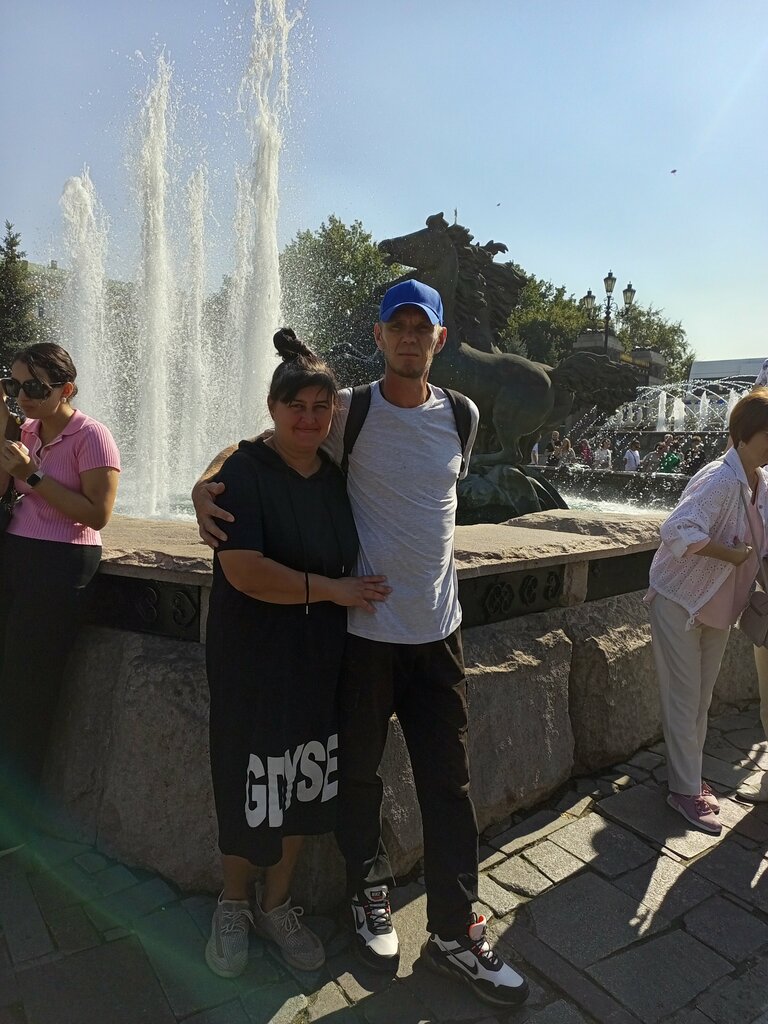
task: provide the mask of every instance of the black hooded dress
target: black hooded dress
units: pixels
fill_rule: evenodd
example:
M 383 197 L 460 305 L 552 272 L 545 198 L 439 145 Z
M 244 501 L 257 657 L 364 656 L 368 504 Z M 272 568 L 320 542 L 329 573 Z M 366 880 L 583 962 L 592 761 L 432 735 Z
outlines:
M 221 853 L 241 856 L 262 867 L 278 863 L 282 854 L 282 835 L 318 835 L 334 829 L 337 782 L 336 692 L 346 636 L 346 609 L 330 602 L 289 605 L 272 604 L 248 597 L 229 585 L 216 556 L 207 625 L 207 670 L 210 692 L 210 754 Z M 322 465 L 314 475 L 306 479 L 285 464 L 263 441 L 243 441 L 216 477 L 226 488 L 217 503 L 235 516 L 235 522 L 224 526 L 229 538 L 218 550 L 254 550 L 291 568 L 336 578 L 352 573 L 357 552 L 357 536 L 342 473 L 321 451 Z

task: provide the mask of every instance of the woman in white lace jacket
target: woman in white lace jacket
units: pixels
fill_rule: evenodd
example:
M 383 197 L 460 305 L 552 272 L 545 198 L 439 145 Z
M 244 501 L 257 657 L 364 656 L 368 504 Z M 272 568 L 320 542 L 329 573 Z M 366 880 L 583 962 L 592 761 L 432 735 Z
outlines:
M 659 681 L 663 729 L 667 748 L 669 792 L 668 803 L 691 823 L 715 835 L 720 833 L 718 800 L 701 776 L 708 711 L 730 629 L 747 603 L 758 569 L 758 555 L 765 555 L 768 508 L 768 474 L 762 467 L 768 464 L 768 388 L 758 388 L 740 400 L 731 414 L 729 429 L 734 446 L 721 458 L 702 468 L 688 483 L 678 505 L 659 530 L 662 542 L 650 569 L 650 588 L 645 600 L 650 606 L 653 649 Z M 753 551 L 752 532 L 758 537 L 760 552 Z

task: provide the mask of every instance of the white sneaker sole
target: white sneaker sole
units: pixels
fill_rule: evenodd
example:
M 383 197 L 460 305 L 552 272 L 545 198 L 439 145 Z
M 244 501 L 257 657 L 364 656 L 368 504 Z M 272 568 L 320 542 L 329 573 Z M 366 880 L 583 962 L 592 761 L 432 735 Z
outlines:
M 222 964 L 217 957 L 212 939 L 209 939 L 205 951 L 205 957 L 206 963 L 211 971 L 219 977 L 230 979 L 238 977 L 244 972 L 248 962 L 247 957 L 241 968 L 229 968 Z

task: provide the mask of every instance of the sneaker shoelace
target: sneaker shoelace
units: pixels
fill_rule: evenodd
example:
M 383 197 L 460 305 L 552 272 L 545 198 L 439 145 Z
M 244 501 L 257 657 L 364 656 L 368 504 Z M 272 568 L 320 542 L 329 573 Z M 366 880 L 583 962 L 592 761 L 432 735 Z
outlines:
M 469 947 L 475 956 L 486 963 L 491 969 L 496 969 L 500 963 L 500 959 L 489 943 L 487 938 L 485 925 L 483 923 L 481 934 L 473 940 L 472 935 L 468 933 Z M 469 928 L 470 932 L 478 927 L 479 921 Z
M 384 893 L 380 899 L 367 899 L 363 906 L 365 911 L 366 916 L 369 929 L 373 934 L 387 934 L 391 929 L 391 909 L 388 894 Z
M 249 923 L 252 924 L 253 920 L 250 911 L 244 908 L 233 909 L 229 908 L 222 908 L 222 923 L 221 930 L 222 934 L 232 934 L 241 931 L 247 931 Z
M 706 781 L 702 781 L 702 785 L 701 794 L 703 796 L 716 796 L 712 790 L 709 786 Z
M 700 816 L 706 815 L 712 813 L 710 806 L 702 796 L 695 796 L 692 798 L 696 813 Z

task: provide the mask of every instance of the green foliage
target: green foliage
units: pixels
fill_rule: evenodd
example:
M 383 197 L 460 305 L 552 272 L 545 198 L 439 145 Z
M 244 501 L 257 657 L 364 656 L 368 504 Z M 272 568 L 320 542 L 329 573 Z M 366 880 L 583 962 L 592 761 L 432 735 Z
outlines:
M 504 350 L 527 356 L 531 360 L 553 366 L 570 353 L 575 340 L 590 323 L 589 318 L 572 294 L 567 296 L 565 287 L 530 276 L 520 295 L 520 303 L 510 316 L 502 341 Z
M 15 351 L 36 341 L 35 294 L 25 259 L 25 253 L 20 249 L 21 235 L 13 230 L 13 224 L 5 221 L 6 234 L 0 246 L 0 366 L 6 366 Z
M 673 322 L 663 316 L 663 310 L 650 306 L 645 307 L 635 303 L 630 307 L 619 311 L 616 317 L 618 324 L 617 335 L 627 353 L 634 348 L 652 348 L 661 353 L 667 361 L 667 380 L 672 381 L 686 380 L 695 357 L 695 353 L 688 344 L 685 331 L 680 322 Z
M 364 344 L 367 351 L 372 349 L 372 333 L 381 287 L 401 274 L 401 268 L 387 264 L 371 237 L 358 220 L 348 226 L 332 213 L 317 231 L 301 230 L 282 252 L 280 259 L 283 322 L 326 357 L 339 343 Z

